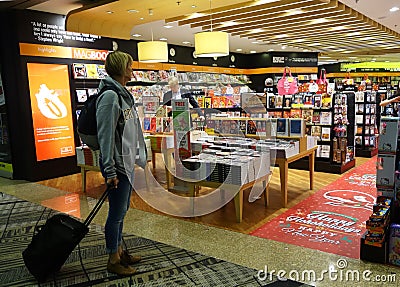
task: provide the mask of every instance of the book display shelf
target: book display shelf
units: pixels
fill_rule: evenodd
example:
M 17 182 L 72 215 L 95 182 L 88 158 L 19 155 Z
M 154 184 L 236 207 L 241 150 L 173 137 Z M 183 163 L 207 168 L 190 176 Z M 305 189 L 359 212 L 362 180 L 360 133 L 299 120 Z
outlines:
M 269 117 L 300 118 L 304 120 L 306 128 L 306 135 L 314 137 L 317 141 L 317 146 L 315 164 L 315 170 L 325 172 L 340 174 L 355 166 L 354 153 L 354 136 L 352 135 L 354 128 L 349 126 L 349 122 L 354 122 L 354 116 L 348 116 L 354 109 L 354 95 L 340 92 L 333 94 L 333 88 L 329 88 L 330 93 L 310 92 L 306 82 L 305 86 L 299 85 L 299 93 L 292 95 L 269 95 L 267 108 Z M 307 158 L 290 164 L 291 168 L 306 169 L 308 165 Z M 351 87 L 347 89 L 353 91 L 355 87 Z
M 362 157 L 371 157 L 376 155 L 378 151 L 377 144 L 377 95 L 376 91 L 372 91 L 372 86 L 368 85 L 366 91 L 359 91 L 355 93 L 355 155 Z

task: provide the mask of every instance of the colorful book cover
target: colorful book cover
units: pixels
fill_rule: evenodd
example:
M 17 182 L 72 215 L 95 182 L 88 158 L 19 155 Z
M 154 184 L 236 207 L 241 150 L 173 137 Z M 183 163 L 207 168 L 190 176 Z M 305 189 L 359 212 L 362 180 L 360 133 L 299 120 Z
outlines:
M 277 127 L 276 132 L 277 130 L 277 135 L 283 136 L 287 136 L 289 135 L 288 120 L 289 119 L 282 118 L 278 118 L 277 121 Z
M 212 108 L 220 108 L 220 97 L 218 96 L 213 96 L 212 99 Z
M 331 95 L 327 94 L 328 93 L 323 93 L 322 96 L 322 107 L 325 108 L 331 108 L 332 106 L 332 99 Z
M 320 121 L 320 111 L 318 111 L 314 110 L 313 113 L 312 122 L 314 123 L 318 123 L 319 125 Z
M 289 110 L 284 110 L 283 113 L 283 118 L 290 118 L 291 116 L 291 111 Z
M 331 125 L 332 121 L 332 113 L 327 111 L 321 111 L 320 116 L 320 124 L 329 125 Z
M 289 121 L 290 132 L 289 132 L 291 137 L 300 137 L 304 136 L 305 129 L 304 128 L 304 120 L 299 118 L 291 118 Z
M 95 64 L 85 64 L 87 73 L 87 78 L 92 79 L 99 79 L 99 75 L 97 69 L 97 65 Z
M 208 97 L 204 97 L 204 108 L 212 108 L 212 98 L 207 96 Z
M 74 78 L 77 79 L 87 78 L 87 74 L 85 65 L 83 64 L 74 63 L 73 66 L 73 68 Z
M 76 92 L 77 97 L 77 101 L 80 103 L 82 103 L 86 102 L 87 98 L 88 98 L 87 91 L 86 89 L 77 89 Z
M 326 141 L 330 141 L 330 135 L 331 129 L 328 127 L 322 127 L 321 132 L 321 140 Z
M 246 133 L 248 134 L 255 135 L 257 131 L 256 128 L 256 126 L 254 122 L 255 121 L 249 120 L 247 122 L 247 129 Z
M 281 95 L 277 95 L 275 98 L 275 108 L 282 108 L 283 106 L 283 96 Z
M 144 117 L 143 122 L 143 130 L 146 131 L 150 131 L 150 118 L 148 117 Z
M 302 117 L 304 120 L 306 124 L 311 124 L 312 122 L 313 110 L 311 109 L 303 109 L 302 112 Z
M 282 107 L 286 108 L 290 108 L 292 104 L 293 98 L 292 100 L 292 95 L 285 95 L 284 98 L 284 106 Z
M 313 136 L 317 137 L 318 140 L 322 139 L 321 138 L 321 126 L 312 126 L 311 129 L 311 136 Z
M 321 106 L 321 95 L 317 94 L 316 93 L 313 97 L 313 106 L 317 108 L 320 108 Z
M 302 113 L 301 109 L 291 109 L 290 114 L 290 118 L 300 118 L 302 117 Z
M 151 117 L 150 124 L 150 131 L 151 131 L 155 132 L 157 128 L 157 124 L 156 117 Z
M 275 96 L 276 95 L 270 94 L 268 96 L 268 107 L 271 108 L 275 108 Z

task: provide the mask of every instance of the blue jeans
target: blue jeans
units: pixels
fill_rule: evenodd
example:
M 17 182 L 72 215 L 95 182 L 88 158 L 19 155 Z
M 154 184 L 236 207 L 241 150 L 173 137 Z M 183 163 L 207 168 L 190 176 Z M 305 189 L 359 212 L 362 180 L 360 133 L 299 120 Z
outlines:
M 109 204 L 109 208 L 108 215 L 105 226 L 105 232 L 106 250 L 108 254 L 116 253 L 118 249 L 122 242 L 123 223 L 125 215 L 129 208 L 132 191 L 132 186 L 127 176 L 123 174 L 117 172 L 117 177 L 119 181 L 117 189 L 111 189 L 108 196 Z M 102 166 L 100 165 L 103 176 L 106 178 Z

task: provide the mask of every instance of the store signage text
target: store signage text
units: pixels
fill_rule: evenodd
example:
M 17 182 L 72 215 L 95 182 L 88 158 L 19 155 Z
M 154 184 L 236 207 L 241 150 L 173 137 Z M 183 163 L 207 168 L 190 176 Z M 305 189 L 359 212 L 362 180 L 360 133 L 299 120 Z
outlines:
M 273 57 L 273 63 L 285 63 L 285 57 Z
M 28 56 L 51 57 L 89 60 L 94 60 L 105 61 L 105 60 L 109 52 L 110 51 L 104 50 L 89 49 L 83 48 L 67 47 L 47 45 L 40 44 L 20 43 L 20 55 Z
M 110 51 L 102 50 L 96 50 L 77 48 L 72 48 L 73 53 L 72 57 L 75 59 L 95 60 L 100 60 L 105 61 L 106 58 L 109 52 Z

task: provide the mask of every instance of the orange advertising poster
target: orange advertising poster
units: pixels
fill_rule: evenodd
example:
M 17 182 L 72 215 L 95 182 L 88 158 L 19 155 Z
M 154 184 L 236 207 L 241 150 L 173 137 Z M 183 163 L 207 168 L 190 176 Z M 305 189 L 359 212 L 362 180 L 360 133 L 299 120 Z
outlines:
M 58 158 L 75 155 L 74 132 L 73 127 L 68 67 L 67 65 L 51 64 L 27 63 L 33 124 L 37 159 L 39 161 Z

